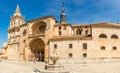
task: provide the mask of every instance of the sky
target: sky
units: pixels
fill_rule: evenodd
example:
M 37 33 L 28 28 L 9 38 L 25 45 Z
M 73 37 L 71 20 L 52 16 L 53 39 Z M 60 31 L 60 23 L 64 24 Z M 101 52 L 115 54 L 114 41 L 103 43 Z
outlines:
M 64 2 L 65 6 L 65 10 L 67 22 L 73 24 L 90 24 L 100 22 L 109 22 L 116 23 L 120 21 L 120 0 L 0 0 L 0 47 L 2 47 L 2 43 L 8 40 L 7 36 L 8 36 L 7 30 L 9 26 L 10 20 L 10 16 L 12 16 L 15 11 L 17 5 L 19 5 L 21 12 L 21 13 L 25 18 L 25 20 L 26 22 L 33 19 L 40 18 L 40 17 L 52 15 L 53 16 L 59 21 L 60 19 L 60 15 L 62 7 L 62 2 Z

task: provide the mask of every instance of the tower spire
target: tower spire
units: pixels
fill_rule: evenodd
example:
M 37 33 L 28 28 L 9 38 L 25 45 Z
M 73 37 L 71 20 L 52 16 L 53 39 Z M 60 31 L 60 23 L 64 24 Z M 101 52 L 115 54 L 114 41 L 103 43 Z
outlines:
M 17 12 L 20 13 L 20 10 L 19 5 L 17 5 L 15 13 L 16 12 L 17 14 Z
M 64 13 L 64 1 L 62 4 L 62 13 Z
M 13 15 L 13 16 L 10 17 L 10 29 L 16 27 L 20 27 L 18 26 L 24 24 L 25 20 L 24 22 L 24 17 L 21 15 L 19 5 L 17 5 L 17 6 Z
M 60 17 L 60 23 L 65 23 L 66 21 L 66 16 L 64 8 L 64 1 L 62 4 L 62 11 Z
M 15 16 L 21 16 L 19 5 L 17 5 L 14 15 Z

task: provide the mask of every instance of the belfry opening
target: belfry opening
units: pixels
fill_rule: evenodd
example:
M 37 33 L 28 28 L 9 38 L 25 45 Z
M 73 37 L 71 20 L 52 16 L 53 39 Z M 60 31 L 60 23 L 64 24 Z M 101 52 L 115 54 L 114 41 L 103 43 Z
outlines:
M 45 54 L 45 50 L 44 52 L 45 48 L 45 45 L 43 40 L 39 38 L 35 39 L 33 39 L 30 43 L 30 49 L 32 54 L 31 55 L 29 58 L 29 59 L 38 61 L 39 62 L 44 62 Z

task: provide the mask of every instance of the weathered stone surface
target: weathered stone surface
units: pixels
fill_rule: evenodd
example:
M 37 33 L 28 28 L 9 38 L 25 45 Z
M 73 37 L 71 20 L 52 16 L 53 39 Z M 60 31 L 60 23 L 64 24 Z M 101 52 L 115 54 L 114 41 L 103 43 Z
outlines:
M 55 49 L 58 54 L 59 57 L 61 62 L 65 61 L 72 62 L 80 62 L 81 58 L 82 60 L 87 59 L 93 59 L 116 58 L 120 58 L 120 44 L 119 46 L 120 38 L 120 25 L 112 23 L 102 23 L 86 24 L 80 24 L 76 25 L 67 23 L 57 23 L 55 18 L 51 16 L 48 16 L 40 18 L 34 19 L 25 23 L 24 24 L 24 19 L 20 13 L 19 11 L 11 18 L 10 23 L 10 27 L 8 30 L 8 41 L 4 43 L 2 49 L 4 54 L 1 56 L 8 60 L 17 61 L 36 61 L 34 60 L 45 62 L 47 63 L 52 61 L 48 58 L 52 55 L 53 50 Z M 105 34 L 107 38 L 100 38 L 98 37 L 102 34 Z M 118 38 L 111 38 L 112 35 L 117 35 Z M 83 44 L 86 44 L 86 49 L 83 48 Z M 71 43 L 72 47 L 70 48 L 69 46 Z M 104 50 L 100 49 L 104 46 Z M 17 10 L 19 10 L 19 7 L 17 7 Z M 56 44 L 56 49 L 55 47 Z

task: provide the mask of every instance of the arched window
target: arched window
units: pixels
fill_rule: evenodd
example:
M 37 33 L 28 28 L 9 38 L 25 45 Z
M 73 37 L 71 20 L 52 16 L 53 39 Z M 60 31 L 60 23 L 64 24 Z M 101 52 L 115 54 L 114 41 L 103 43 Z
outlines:
M 106 38 L 108 37 L 104 34 L 100 34 L 99 37 L 100 38 Z
M 59 30 L 61 30 L 61 26 L 59 26 Z
M 105 46 L 103 46 L 102 45 L 101 50 L 105 50 Z
M 113 50 L 117 50 L 117 47 L 113 47 Z
M 85 30 L 85 34 L 87 35 L 88 34 L 88 30 Z
M 81 35 L 82 34 L 82 30 L 80 29 L 79 28 L 76 32 L 77 35 Z
M 45 22 L 41 21 L 37 21 L 33 24 L 32 29 L 33 34 L 44 34 L 46 29 L 47 24 Z
M 45 31 L 45 25 L 41 25 L 39 28 L 40 31 Z
M 40 33 L 44 33 L 45 31 L 46 26 L 45 25 L 41 25 L 39 28 Z
M 111 38 L 116 39 L 118 39 L 118 36 L 115 34 L 114 33 L 111 37 Z

